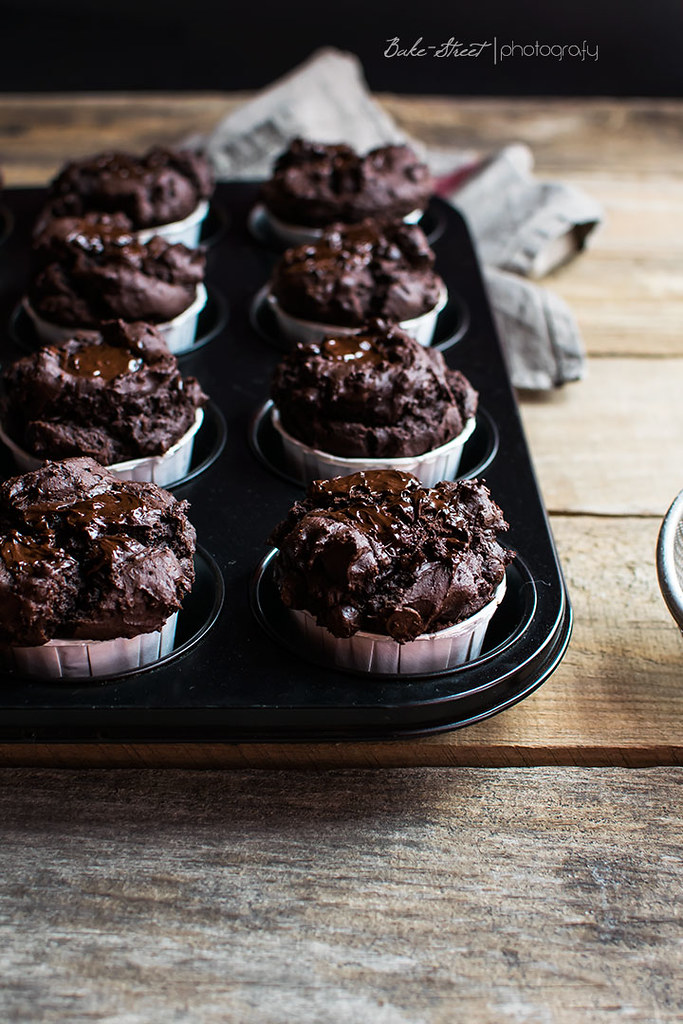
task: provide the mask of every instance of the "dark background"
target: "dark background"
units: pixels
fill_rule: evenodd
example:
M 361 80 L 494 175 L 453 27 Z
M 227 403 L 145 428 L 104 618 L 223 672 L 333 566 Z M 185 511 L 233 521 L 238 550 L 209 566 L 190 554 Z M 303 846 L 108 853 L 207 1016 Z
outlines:
M 294 4 L 269 0 L 230 0 L 221 7 L 211 0 L 115 0 L 110 5 L 92 0 L 3 0 L 0 28 L 3 43 L 0 64 L 0 91 L 88 90 L 236 90 L 262 87 L 304 59 L 317 47 L 330 44 L 356 53 L 362 60 L 370 86 L 376 90 L 421 93 L 511 95 L 561 95 L 680 96 L 682 92 L 683 4 L 680 0 L 635 1 L 595 0 L 589 6 L 548 1 L 541 6 L 512 0 L 475 0 L 466 5 L 440 0 L 416 0 L 400 7 L 397 0 L 307 0 Z M 497 39 L 500 43 L 588 44 L 599 49 L 598 61 L 517 56 L 493 67 L 490 47 L 480 59 L 384 58 L 385 41 L 396 35 L 408 47 L 421 36 L 425 43 L 438 45 L 452 36 L 464 43 Z

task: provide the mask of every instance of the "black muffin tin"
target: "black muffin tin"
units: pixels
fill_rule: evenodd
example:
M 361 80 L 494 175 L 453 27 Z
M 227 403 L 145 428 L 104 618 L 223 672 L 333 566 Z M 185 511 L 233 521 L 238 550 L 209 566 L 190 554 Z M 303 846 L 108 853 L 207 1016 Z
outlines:
M 0 740 L 9 741 L 91 742 L 344 740 L 417 736 L 470 724 L 503 710 L 532 692 L 555 669 L 566 649 L 571 629 L 570 605 L 471 239 L 460 215 L 441 200 L 433 200 L 425 219 L 451 299 L 437 326 L 436 340 L 450 365 L 463 370 L 481 394 L 477 427 L 463 454 L 461 476 L 482 475 L 512 526 L 505 540 L 518 554 L 508 572 L 507 594 L 489 629 L 482 656 L 461 668 L 434 675 L 408 678 L 354 674 L 311 662 L 290 625 L 274 588 L 268 534 L 304 490 L 281 469 L 279 445 L 266 416 L 269 380 L 283 348 L 273 325 L 255 297 L 267 280 L 276 254 L 266 237 L 255 238 L 248 224 L 258 187 L 243 183 L 218 186 L 209 221 L 208 281 L 213 301 L 201 330 L 216 333 L 208 343 L 180 359 L 183 373 L 196 375 L 212 400 L 212 414 L 199 439 L 191 477 L 173 492 L 191 503 L 190 515 L 198 533 L 197 584 L 180 615 L 175 652 L 163 662 L 128 675 L 86 682 L 25 680 L 8 673 L 0 675 Z M 5 191 L 9 235 L 0 247 L 0 275 L 3 363 L 16 357 L 33 342 L 15 311 L 26 280 L 31 225 L 45 195 L 41 189 Z M 16 472 L 3 449 L 0 470 L 4 477 Z

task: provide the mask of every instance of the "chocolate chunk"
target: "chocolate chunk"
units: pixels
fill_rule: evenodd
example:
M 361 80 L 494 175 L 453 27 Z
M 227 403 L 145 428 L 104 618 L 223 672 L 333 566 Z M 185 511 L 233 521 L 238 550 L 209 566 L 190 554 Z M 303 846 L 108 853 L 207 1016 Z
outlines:
M 415 225 L 385 224 L 367 219 L 362 224 L 351 227 L 336 225 L 326 231 L 319 243 L 305 245 L 287 250 L 274 267 L 270 288 L 284 311 L 301 319 L 339 326 L 357 327 L 376 316 L 396 323 L 419 316 L 436 307 L 445 285 L 434 270 L 434 256 L 421 229 Z
M 115 639 L 156 631 L 171 614 L 178 610 L 194 581 L 195 532 L 185 515 L 188 506 L 154 484 L 122 481 L 90 459 L 80 458 L 50 463 L 33 472 L 5 481 L 0 487 L 0 642 L 19 646 L 41 644 L 53 638 Z
M 157 235 L 144 245 L 122 227 L 122 217 L 90 214 L 79 218 L 58 218 L 44 222 L 35 239 L 35 273 L 28 290 L 28 298 L 34 310 L 47 321 L 68 327 L 97 328 L 105 320 L 144 321 L 157 324 L 168 322 L 188 308 L 195 299 L 197 286 L 203 281 L 206 258 L 202 251 L 171 243 Z
M 285 430 L 295 438 L 316 449 L 338 456 L 381 458 L 420 455 L 449 441 L 460 433 L 477 408 L 477 392 L 459 371 L 449 369 L 438 350 L 424 347 L 399 329 L 376 320 L 360 335 L 332 337 L 321 342 L 298 346 L 278 366 L 272 383 L 271 394 Z
M 515 554 L 498 542 L 498 534 L 509 528 L 486 486 L 474 480 L 440 482 L 433 488 L 424 488 L 413 475 L 394 471 L 375 471 L 311 483 L 304 500 L 296 503 L 270 537 L 279 550 L 275 575 L 284 605 L 308 611 L 335 636 L 348 637 L 360 630 L 389 636 L 402 643 L 466 619 L 490 602 Z
M 161 335 L 149 324 L 114 321 L 104 324 L 99 333 L 87 336 L 77 335 L 62 344 L 46 346 L 9 366 L 2 375 L 5 392 L 1 408 L 5 432 L 21 447 L 40 458 L 62 458 L 86 454 L 106 465 L 133 458 L 162 454 L 184 435 L 195 420 L 196 410 L 208 400 L 194 377 L 183 378 Z
M 321 227 L 336 221 L 354 223 L 375 215 L 398 220 L 415 210 L 425 208 L 433 191 L 433 181 L 426 165 L 420 162 L 411 149 L 404 145 L 389 145 L 376 148 L 362 157 L 347 145 L 325 145 L 296 138 L 275 163 L 272 178 L 262 187 L 264 205 L 285 223 Z

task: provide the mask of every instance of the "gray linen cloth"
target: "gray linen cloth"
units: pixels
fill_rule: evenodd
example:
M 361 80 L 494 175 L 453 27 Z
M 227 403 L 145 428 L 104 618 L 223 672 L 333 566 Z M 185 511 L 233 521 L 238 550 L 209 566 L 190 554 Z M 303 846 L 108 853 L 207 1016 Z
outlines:
M 585 371 L 585 355 L 579 329 L 569 308 L 559 297 L 523 278 L 542 276 L 577 254 L 601 218 L 601 208 L 590 196 L 564 183 L 538 181 L 532 174 L 533 156 L 525 145 L 509 146 L 489 157 L 463 150 L 430 150 L 406 135 L 370 95 L 359 62 L 354 56 L 326 48 L 226 117 L 208 137 L 187 140 L 203 148 L 212 162 L 218 180 L 260 179 L 268 176 L 274 159 L 296 134 L 322 142 L 346 142 L 361 151 L 386 143 L 407 142 L 424 156 L 437 178 L 438 191 L 465 215 L 483 263 L 495 319 L 506 354 L 513 384 L 518 388 L 544 390 L 581 378 Z

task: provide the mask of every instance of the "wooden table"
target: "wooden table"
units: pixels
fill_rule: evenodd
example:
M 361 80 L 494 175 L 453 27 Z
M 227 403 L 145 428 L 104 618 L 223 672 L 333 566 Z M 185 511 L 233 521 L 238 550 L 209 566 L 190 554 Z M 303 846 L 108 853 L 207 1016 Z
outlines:
M 683 643 L 659 595 L 653 555 L 661 516 L 683 484 L 683 285 L 683 178 L 680 159 L 683 104 L 674 101 L 464 100 L 385 97 L 381 100 L 409 131 L 431 143 L 491 149 L 514 139 L 532 146 L 539 174 L 582 185 L 604 204 L 606 221 L 587 253 L 545 282 L 569 302 L 579 320 L 590 358 L 587 379 L 548 396 L 521 396 L 522 414 L 575 608 L 575 633 L 563 664 L 538 692 L 514 708 L 478 726 L 426 740 L 357 744 L 158 746 L 3 745 L 1 890 L 10 902 L 0 922 L 0 991 L 10 1020 L 213 1021 L 490 1021 L 680 1020 L 683 1013 L 680 962 L 680 790 L 683 756 Z M 8 184 L 42 184 L 67 157 L 115 145 L 137 149 L 211 127 L 238 96 L 148 96 L 140 97 L 5 97 L 0 105 L 0 160 Z M 75 770 L 103 765 L 139 769 L 112 773 Z M 161 765 L 214 771 L 154 772 Z

